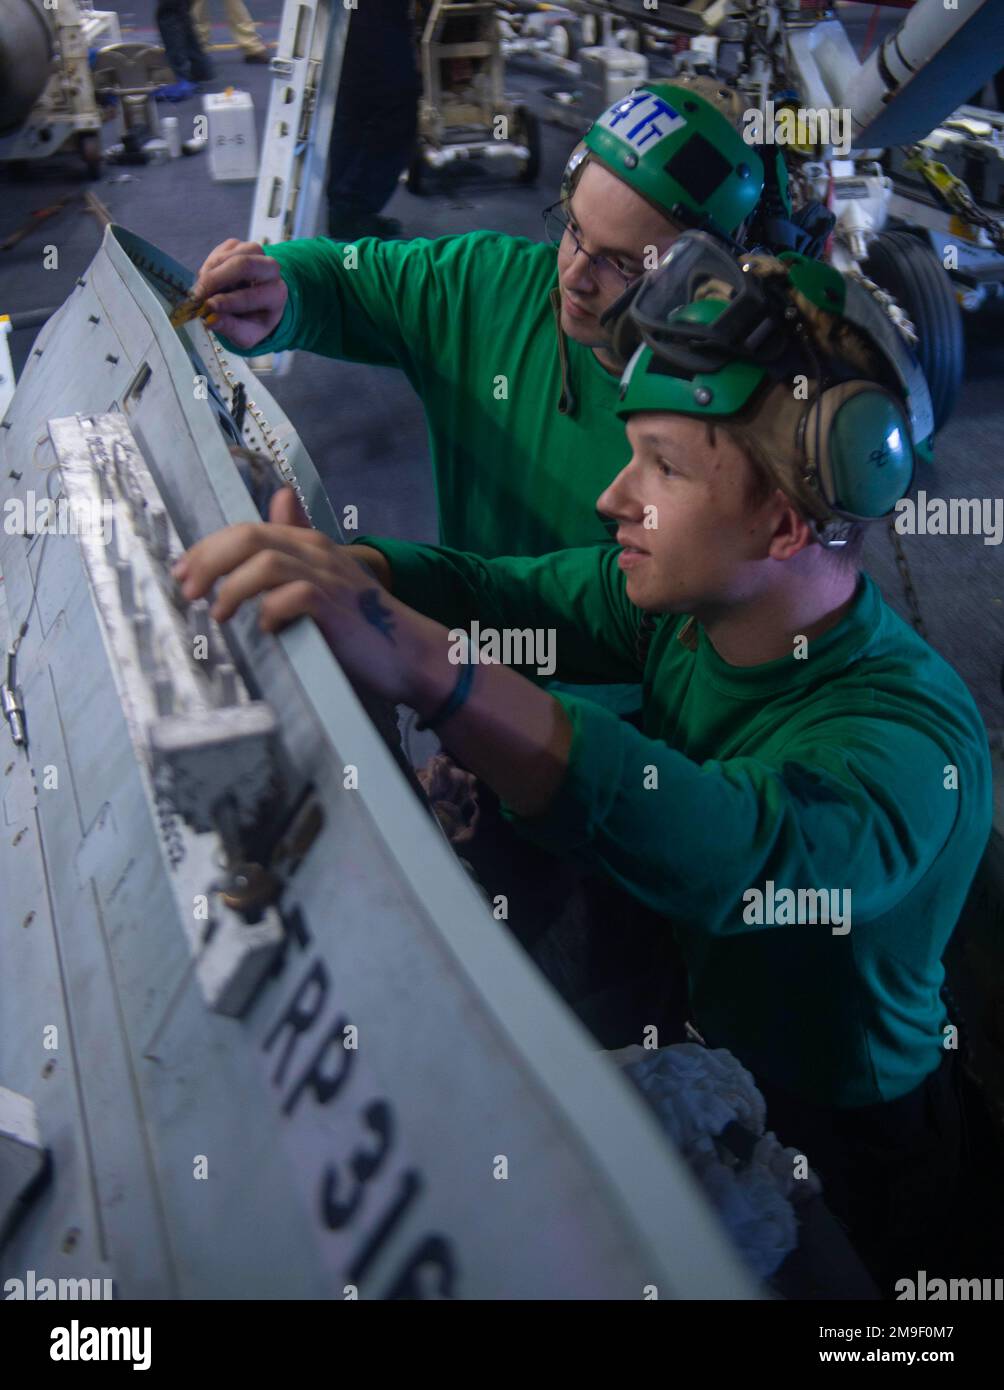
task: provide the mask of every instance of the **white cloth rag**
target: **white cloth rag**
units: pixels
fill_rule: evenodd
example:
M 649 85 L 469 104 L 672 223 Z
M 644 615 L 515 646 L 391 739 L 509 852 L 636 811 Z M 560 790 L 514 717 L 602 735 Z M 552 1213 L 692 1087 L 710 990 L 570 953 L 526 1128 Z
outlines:
M 773 1274 L 798 1243 L 797 1204 L 822 1191 L 822 1185 L 796 1149 L 784 1147 L 772 1132 L 765 1132 L 766 1105 L 749 1072 L 726 1049 L 711 1049 L 687 1042 L 654 1050 L 633 1046 L 607 1053 L 641 1090 L 708 1195 L 745 1259 L 761 1279 Z M 756 1139 L 748 1161 L 737 1160 L 718 1138 L 731 1122 L 738 1123 Z

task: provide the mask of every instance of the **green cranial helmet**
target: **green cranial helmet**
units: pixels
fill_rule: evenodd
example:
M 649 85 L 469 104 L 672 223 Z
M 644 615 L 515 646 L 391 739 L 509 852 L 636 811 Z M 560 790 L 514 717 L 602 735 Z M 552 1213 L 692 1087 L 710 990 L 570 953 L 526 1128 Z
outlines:
M 804 398 L 760 363 L 739 357 L 724 362 L 712 360 L 707 369 L 689 370 L 643 341 L 631 357 L 621 379 L 617 414 L 624 419 L 637 412 L 662 411 L 728 422 L 731 432 L 762 465 L 768 476 L 814 521 L 822 544 L 838 546 L 845 542 L 848 523 L 877 519 L 889 514 L 910 488 L 914 471 L 914 425 L 900 390 L 888 379 L 884 384 L 849 370 L 811 382 Z M 679 338 L 679 352 L 685 355 L 687 333 L 694 328 L 693 348 L 704 351 L 703 334 L 730 308 L 726 299 L 709 297 L 670 311 L 667 324 Z
M 697 373 L 690 377 L 676 375 L 676 369 L 643 343 L 633 354 L 621 377 L 616 412 L 621 419 L 643 411 L 660 411 L 699 416 L 732 416 L 744 408 L 767 377 L 765 369 L 753 363 L 736 359 L 715 370 Z M 726 300 L 707 298 L 673 311 L 672 318 L 679 324 L 705 325 L 715 322 L 727 308 Z
M 590 158 L 596 159 L 664 214 L 686 227 L 702 227 L 732 237 L 755 209 L 764 187 L 764 166 L 758 153 L 744 141 L 734 120 L 695 86 L 678 83 L 649 82 L 615 103 L 598 117 L 568 162 L 562 188 L 563 198 L 572 191 L 579 167 Z

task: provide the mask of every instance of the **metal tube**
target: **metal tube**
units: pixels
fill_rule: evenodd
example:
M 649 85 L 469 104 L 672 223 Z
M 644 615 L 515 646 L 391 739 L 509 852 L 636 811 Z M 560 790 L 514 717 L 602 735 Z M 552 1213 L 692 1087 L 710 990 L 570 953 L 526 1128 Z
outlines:
M 999 68 L 1004 45 L 1004 9 L 999 0 L 958 0 L 958 9 L 946 9 L 942 0 L 919 0 L 897 29 L 874 50 L 839 97 L 839 104 L 851 108 L 855 147 L 861 149 L 910 144 L 923 138 Z

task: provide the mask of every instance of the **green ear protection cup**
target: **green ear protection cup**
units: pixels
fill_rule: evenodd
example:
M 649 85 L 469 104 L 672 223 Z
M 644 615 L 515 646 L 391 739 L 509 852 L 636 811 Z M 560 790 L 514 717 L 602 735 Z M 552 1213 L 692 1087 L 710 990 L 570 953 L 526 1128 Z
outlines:
M 670 83 L 650 82 L 615 103 L 598 117 L 568 162 L 562 184 L 562 198 L 570 194 L 578 167 L 590 154 L 663 213 L 685 226 L 707 228 L 727 236 L 733 236 L 757 206 L 764 184 L 764 162 L 727 117 L 698 92 Z
M 915 455 L 908 422 L 901 405 L 891 393 L 870 382 L 851 381 L 827 388 L 801 419 L 798 442 L 807 463 L 807 481 L 817 480 L 819 490 L 831 510 L 846 520 L 875 520 L 890 514 L 912 485 L 915 469 Z

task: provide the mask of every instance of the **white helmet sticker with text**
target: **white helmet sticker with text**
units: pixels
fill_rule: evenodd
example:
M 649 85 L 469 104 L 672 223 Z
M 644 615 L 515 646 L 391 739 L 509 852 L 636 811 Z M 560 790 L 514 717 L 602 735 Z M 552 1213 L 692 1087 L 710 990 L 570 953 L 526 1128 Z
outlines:
M 652 92 L 637 90 L 612 106 L 597 119 L 596 124 L 611 131 L 638 152 L 642 154 L 666 137 L 686 125 L 685 119 L 667 102 Z

